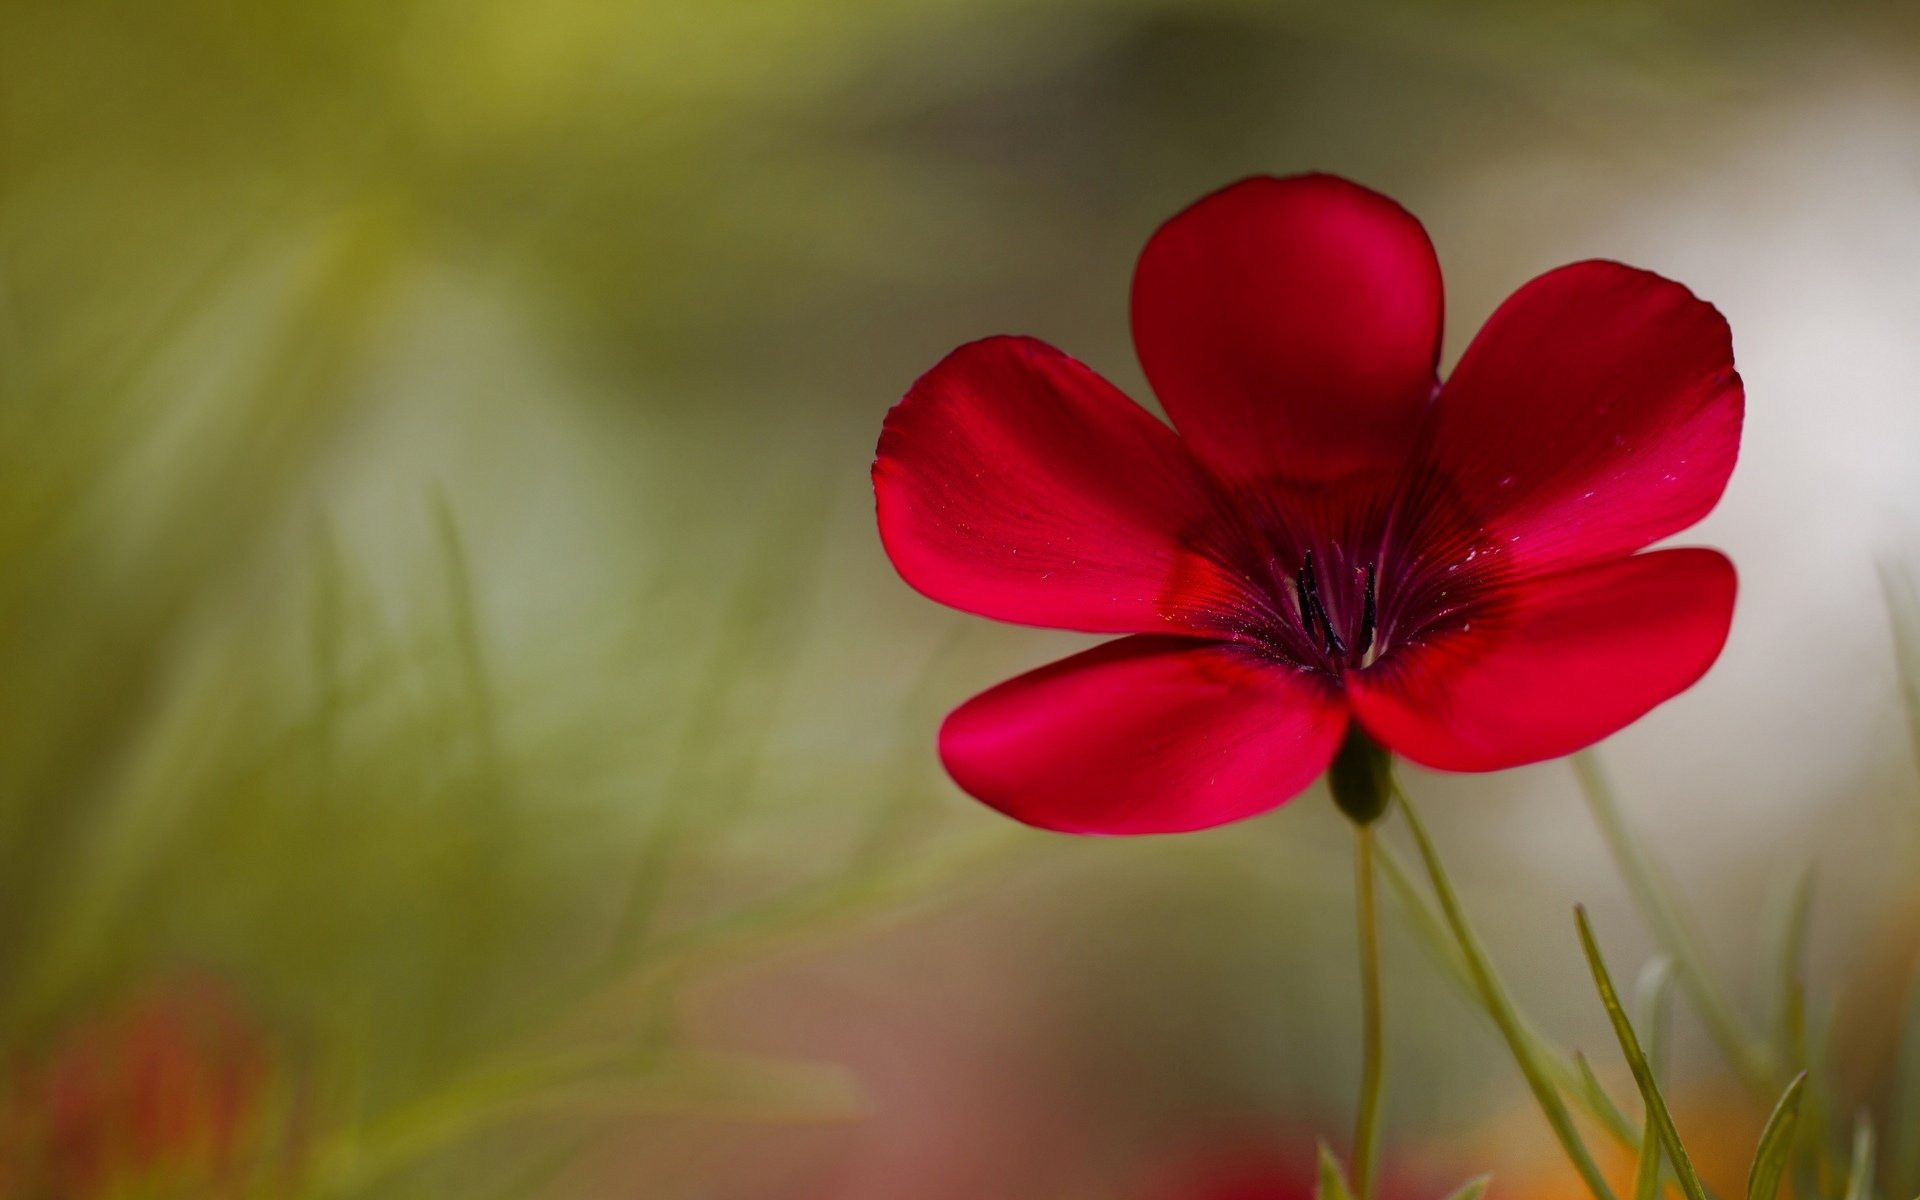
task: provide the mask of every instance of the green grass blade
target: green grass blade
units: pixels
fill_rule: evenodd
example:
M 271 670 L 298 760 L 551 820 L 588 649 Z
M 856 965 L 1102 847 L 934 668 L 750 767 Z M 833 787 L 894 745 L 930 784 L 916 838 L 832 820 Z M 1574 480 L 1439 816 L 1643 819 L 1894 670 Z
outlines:
M 1318 1144 L 1318 1183 L 1317 1200 L 1354 1200 L 1340 1164 L 1325 1143 Z
M 1561 1096 L 1540 1059 L 1505 988 L 1494 971 L 1476 934 L 1471 928 L 1439 857 L 1413 806 L 1400 791 L 1401 807 L 1448 925 L 1485 1008 L 1502 1035 L 1548 1123 L 1595 1200 L 1614 1200 L 1613 1193 L 1584 1143 Z M 1705 1196 L 1693 1196 L 1689 1200 L 1705 1200 Z
M 1453 941 L 1433 901 L 1420 890 L 1396 855 L 1383 843 L 1376 847 L 1378 862 L 1394 896 L 1420 942 L 1469 1004 L 1485 1009 L 1472 972 Z M 1621 1146 L 1632 1151 L 1637 1145 L 1635 1128 L 1604 1090 L 1593 1087 L 1566 1055 L 1548 1041 L 1526 1015 L 1516 1011 L 1518 1027 L 1531 1052 L 1557 1087 L 1566 1093 Z
M 1664 874 L 1636 838 L 1621 812 L 1615 792 L 1593 751 L 1583 751 L 1572 756 L 1572 764 L 1581 789 L 1612 856 L 1662 950 L 1673 959 L 1681 985 L 1718 1049 L 1751 1090 L 1764 1094 L 1771 1091 L 1775 1072 L 1765 1053 L 1735 1011 L 1706 962 L 1693 928 Z
M 1901 694 L 1916 764 L 1920 764 L 1920 591 L 1910 573 L 1882 562 L 1880 569 L 1882 587 L 1889 614 Z
M 439 545 L 449 608 L 449 624 L 456 646 L 462 696 L 478 756 L 484 786 L 479 791 L 485 802 L 497 804 L 505 800 L 505 785 L 494 693 L 470 550 L 451 503 L 443 490 L 435 489 L 431 501 L 433 525 Z
M 1909 983 L 1903 1026 L 1895 1058 L 1893 1090 L 1891 1101 L 1888 1186 L 1893 1195 L 1901 1195 L 1920 1189 L 1920 971 L 1916 971 Z
M 1633 1200 L 1658 1200 L 1663 1172 L 1664 1160 L 1658 1123 L 1650 1111 L 1644 1123 L 1633 1187 Z
M 1673 981 L 1673 961 L 1665 956 L 1658 956 L 1646 963 L 1636 984 L 1635 1007 L 1640 1016 L 1640 1027 L 1646 1030 L 1645 1046 L 1649 1062 L 1657 1078 L 1662 1072 L 1668 1017 L 1668 1003 Z
M 1447 1197 L 1446 1200 L 1479 1200 L 1491 1181 L 1491 1176 L 1483 1174 L 1468 1180 Z
M 1668 1005 L 1672 981 L 1672 961 L 1662 956 L 1651 960 L 1643 970 L 1636 986 L 1636 1009 L 1641 1015 L 1641 1024 L 1647 1031 L 1646 1051 L 1650 1069 L 1657 1080 L 1664 1058 Z M 1658 1200 L 1664 1174 L 1664 1160 L 1657 1120 L 1649 1107 L 1643 1122 L 1634 1185 L 1634 1200 Z
M 631 962 L 651 936 L 674 875 L 704 857 L 705 842 L 744 801 L 765 748 L 764 732 L 805 640 L 796 634 L 803 608 L 792 600 L 828 531 L 832 496 L 824 491 L 803 498 L 772 514 L 753 538 L 747 564 L 728 599 L 721 628 L 730 632 L 718 638 L 700 688 L 691 698 L 663 802 L 641 848 L 610 957 L 615 966 Z M 732 730 L 761 730 L 758 741 L 731 734 Z M 743 694 L 750 697 L 753 707 L 745 715 L 738 709 Z
M 1583 907 L 1576 906 L 1576 921 L 1581 942 L 1602 1001 L 1652 1120 L 1657 1124 L 1660 1138 L 1673 1165 L 1688 1200 L 1707 1200 L 1707 1193 L 1686 1151 L 1644 1051 L 1622 1006 L 1592 931 Z
M 1600 1081 L 1583 1053 L 1576 1051 L 1572 1054 L 1571 1072 L 1574 1076 L 1571 1085 L 1562 1083 L 1590 1113 L 1596 1116 L 1611 1130 L 1618 1129 L 1622 1137 L 1631 1128 L 1628 1120 Z
M 1864 1110 L 1857 1117 L 1847 1180 L 1842 1200 L 1870 1200 L 1873 1187 L 1875 1146 L 1874 1131 L 1871 1119 Z
M 1793 1135 L 1798 1119 L 1801 1100 L 1808 1076 L 1802 1071 L 1789 1084 L 1776 1104 L 1762 1133 L 1749 1176 L 1747 1200 L 1774 1200 L 1793 1148 Z
M 1798 875 L 1791 892 L 1781 906 L 1772 940 L 1776 967 L 1775 1052 L 1780 1061 L 1802 1070 L 1808 1066 L 1805 1027 L 1804 965 L 1810 928 L 1815 876 L 1811 865 Z

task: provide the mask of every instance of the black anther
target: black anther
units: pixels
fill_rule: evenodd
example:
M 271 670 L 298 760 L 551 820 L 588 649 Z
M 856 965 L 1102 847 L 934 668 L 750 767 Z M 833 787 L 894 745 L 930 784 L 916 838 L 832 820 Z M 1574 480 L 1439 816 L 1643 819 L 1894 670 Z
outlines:
M 1297 586 L 1300 594 L 1303 622 L 1310 639 L 1315 636 L 1314 621 L 1318 621 L 1323 649 L 1330 654 L 1344 654 L 1347 648 L 1335 631 L 1319 592 L 1317 579 L 1313 565 L 1313 553 L 1309 550 L 1305 554 L 1297 579 Z
M 1363 653 L 1371 646 L 1376 627 L 1377 613 L 1376 590 L 1376 570 L 1372 563 L 1365 568 L 1365 582 L 1362 621 L 1358 641 Z
M 1316 607 L 1310 582 L 1312 552 L 1308 552 L 1305 562 L 1296 578 L 1297 605 L 1304 630 L 1310 642 L 1318 640 L 1315 624 Z

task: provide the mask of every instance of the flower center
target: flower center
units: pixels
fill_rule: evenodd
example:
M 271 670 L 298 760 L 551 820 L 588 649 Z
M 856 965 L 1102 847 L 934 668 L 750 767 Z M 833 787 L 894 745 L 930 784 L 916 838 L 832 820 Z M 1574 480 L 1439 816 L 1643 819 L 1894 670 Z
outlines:
M 1312 550 L 1307 550 L 1294 576 L 1295 616 L 1307 645 L 1318 651 L 1328 669 L 1336 673 L 1352 667 L 1369 665 L 1377 657 L 1375 644 L 1378 618 L 1377 567 L 1371 561 L 1351 572 L 1356 578 L 1338 581 L 1347 585 L 1331 600 L 1322 584 Z
M 1309 645 L 1316 645 L 1336 669 L 1358 662 L 1363 666 L 1373 659 L 1373 629 L 1380 615 L 1379 598 L 1375 593 L 1375 565 L 1368 563 L 1360 569 L 1365 581 L 1359 599 L 1359 625 L 1350 642 L 1337 631 L 1313 566 L 1313 551 L 1308 551 L 1294 577 L 1294 600 L 1302 634 L 1306 634 Z
M 1417 508 L 1399 504 L 1389 480 L 1363 480 L 1334 491 L 1279 486 L 1241 491 L 1196 523 L 1186 537 L 1193 570 L 1177 569 L 1167 588 L 1179 601 L 1169 620 L 1191 632 L 1240 644 L 1253 653 L 1338 680 L 1345 672 L 1373 668 L 1405 650 L 1500 616 L 1500 584 L 1511 568 L 1507 542 L 1490 534 L 1483 521 L 1436 478 L 1425 480 Z M 1357 506 L 1348 492 L 1370 498 Z

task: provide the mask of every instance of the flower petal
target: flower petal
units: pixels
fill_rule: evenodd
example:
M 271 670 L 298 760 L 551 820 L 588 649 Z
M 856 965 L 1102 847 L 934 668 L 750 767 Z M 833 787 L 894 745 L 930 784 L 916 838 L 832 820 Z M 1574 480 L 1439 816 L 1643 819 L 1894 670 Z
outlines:
M 1149 834 L 1203 829 L 1263 813 L 1289 800 L 1326 769 L 1345 731 L 1347 716 L 1336 690 L 1301 671 L 1233 646 L 1179 638 L 1142 636 L 1120 639 L 1008 681 L 967 702 L 948 717 L 940 733 L 940 754 L 949 772 L 966 792 L 1020 821 L 1046 829 L 1089 834 Z
M 1569 754 L 1615 732 L 1694 683 L 1718 657 L 1729 630 L 1736 589 L 1735 568 L 1717 551 L 1690 548 L 1654 552 L 1513 583 L 1505 595 L 1459 628 L 1393 653 L 1370 669 L 1347 673 L 1346 684 L 1355 717 L 1382 744 L 1417 763 L 1444 770 L 1481 771 L 1501 769 Z
M 1440 490 L 1478 515 L 1493 546 L 1513 566 L 1530 571 L 1557 569 L 1629 553 L 1695 524 L 1717 503 L 1736 461 L 1743 416 L 1743 385 L 1734 368 L 1730 332 L 1720 313 L 1677 282 L 1615 263 L 1590 260 L 1551 271 L 1518 290 L 1488 321 L 1447 381 L 1435 406 L 1402 514 L 1440 511 Z
M 1431 243 L 1418 221 L 1392 200 L 1347 181 L 1327 175 L 1247 179 L 1204 198 L 1165 224 L 1151 239 L 1138 265 L 1132 291 L 1132 330 L 1145 373 L 1173 423 L 1216 471 L 1234 481 L 1322 481 L 1398 468 L 1433 392 L 1443 309 L 1442 276 Z
M 1195 549 L 1220 508 L 1215 488 L 1168 427 L 1082 364 L 1043 343 L 1001 336 L 961 347 L 921 378 L 886 418 L 873 469 L 880 534 L 889 557 L 908 583 L 937 601 L 981 615 L 1027 624 L 1099 632 L 1161 631 L 1204 624 L 1204 615 L 1223 604 L 1232 608 L 1241 590 L 1211 557 Z

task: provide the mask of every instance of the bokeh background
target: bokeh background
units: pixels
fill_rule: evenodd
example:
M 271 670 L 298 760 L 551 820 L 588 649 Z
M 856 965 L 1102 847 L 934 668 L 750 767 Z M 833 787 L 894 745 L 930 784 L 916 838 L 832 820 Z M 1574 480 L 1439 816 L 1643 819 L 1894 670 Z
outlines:
M 510 1196 L 866 1200 L 1304 1196 L 1312 1139 L 1345 1136 L 1359 1041 L 1347 840 L 1323 791 L 1246 826 L 1150 842 L 1080 841 L 1015 828 L 963 798 L 938 772 L 932 730 L 960 698 L 1084 641 L 988 625 L 922 601 L 894 577 L 875 539 L 866 471 L 884 410 L 952 345 L 998 331 L 1050 339 L 1145 398 L 1124 326 L 1132 258 L 1160 219 L 1247 173 L 1333 170 L 1389 192 L 1425 219 L 1449 277 L 1448 360 L 1504 295 L 1537 272 L 1580 257 L 1615 257 L 1682 279 L 1729 315 L 1750 404 L 1742 462 L 1722 508 L 1689 537 L 1730 551 L 1744 587 L 1731 645 L 1707 681 L 1601 749 L 1629 816 L 1673 873 L 1744 1013 L 1773 1020 L 1772 913 L 1817 864 L 1808 991 L 1839 1094 L 1900 1127 L 1897 1027 L 1920 930 L 1920 807 L 1894 637 L 1920 521 L 1920 12 L 1872 3 L 1181 0 L 178 0 L 0 0 L 0 1195 Z M 1623 973 L 1652 947 L 1564 764 L 1487 778 L 1408 774 L 1522 1003 L 1629 1097 L 1572 937 L 1569 905 L 1586 900 Z M 1390 911 L 1391 1180 L 1410 1197 L 1491 1169 L 1495 1198 L 1576 1195 L 1496 1040 Z M 1684 1122 L 1737 1190 L 1756 1117 L 1688 1017 L 1675 1027 Z M 1920 1189 L 1920 1136 L 1884 1159 L 1885 1195 Z

